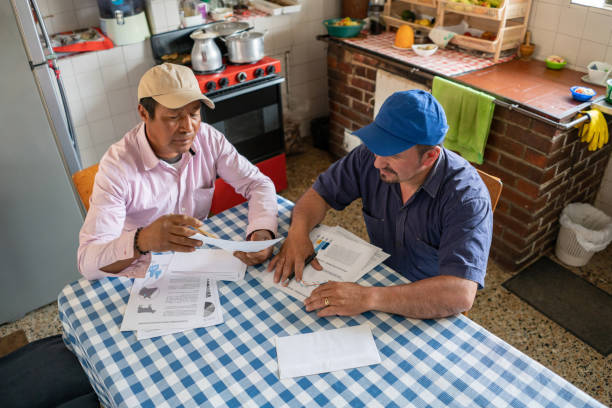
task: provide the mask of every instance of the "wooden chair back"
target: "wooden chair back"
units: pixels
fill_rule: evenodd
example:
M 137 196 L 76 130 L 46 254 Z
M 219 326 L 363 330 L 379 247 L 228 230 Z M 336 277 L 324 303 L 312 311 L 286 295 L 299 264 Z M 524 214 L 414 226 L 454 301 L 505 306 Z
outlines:
M 477 169 L 478 173 L 489 191 L 491 200 L 491 207 L 493 212 L 497 205 L 502 189 L 503 185 L 501 179 L 494 176 L 489 175 L 489 174 Z
M 493 213 L 499 201 L 503 185 L 501 179 L 496 177 L 477 169 L 478 173 L 489 191 L 491 202 L 491 207 Z M 466 316 L 469 316 L 467 311 L 462 313 Z
M 73 181 L 86 210 L 90 209 L 89 208 L 89 202 L 93 189 L 95 176 L 98 170 L 98 163 L 89 167 L 79 171 L 73 174 L 72 177 Z

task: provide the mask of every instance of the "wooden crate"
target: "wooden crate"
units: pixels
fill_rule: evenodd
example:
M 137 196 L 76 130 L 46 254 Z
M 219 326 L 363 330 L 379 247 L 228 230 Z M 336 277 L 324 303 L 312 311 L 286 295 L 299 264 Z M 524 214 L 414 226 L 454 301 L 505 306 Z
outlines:
M 499 59 L 501 51 L 516 48 L 520 45 L 526 31 L 532 0 L 505 0 L 498 9 L 457 2 L 450 0 L 387 0 L 382 17 L 389 28 L 408 24 L 415 29 L 428 32 L 433 28 L 401 20 L 401 10 L 409 9 L 417 14 L 422 13 L 431 15 L 435 11 L 436 21 L 434 27 L 441 28 L 458 24 L 461 20 L 465 20 L 471 28 L 492 32 L 496 35 L 496 39 L 492 41 L 460 34 L 457 35 L 449 42 L 463 48 L 492 53 L 495 61 Z
M 518 47 L 522 39 L 524 26 L 520 22 L 512 21 L 507 21 L 505 26 L 496 33 L 496 39 L 492 41 L 476 37 L 463 35 L 459 34 L 454 36 L 449 43 L 468 49 L 472 49 L 495 54 L 497 50 L 501 51 Z M 492 29 L 483 24 L 479 25 L 472 20 L 468 22 L 471 28 L 483 31 L 497 32 Z
M 437 14 L 437 0 L 387 0 L 384 11 L 382 16 L 388 28 L 393 27 L 397 28 L 402 25 L 408 25 L 417 30 L 421 30 L 427 32 L 431 30 L 432 26 L 425 26 L 404 20 L 400 17 L 403 10 L 410 10 L 418 16 L 424 14 L 428 15 L 435 18 Z
M 491 8 L 458 2 L 454 2 L 453 0 L 439 0 L 440 7 L 444 10 L 458 12 L 465 15 L 469 15 L 479 17 L 488 18 L 496 20 L 509 19 L 523 17 L 529 12 L 529 0 L 505 0 L 500 8 Z

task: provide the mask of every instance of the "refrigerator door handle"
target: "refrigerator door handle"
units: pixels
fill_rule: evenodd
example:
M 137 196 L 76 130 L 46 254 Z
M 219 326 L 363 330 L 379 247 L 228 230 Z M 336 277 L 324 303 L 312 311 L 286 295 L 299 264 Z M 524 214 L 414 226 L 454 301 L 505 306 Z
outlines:
M 29 0 L 30 4 L 31 4 L 31 8 L 34 12 L 35 16 L 35 21 L 37 21 L 39 26 L 40 26 L 41 32 L 45 41 L 47 50 L 50 52 L 48 59 L 56 59 L 55 55 L 52 48 L 50 38 L 44 22 L 43 18 L 36 0 Z

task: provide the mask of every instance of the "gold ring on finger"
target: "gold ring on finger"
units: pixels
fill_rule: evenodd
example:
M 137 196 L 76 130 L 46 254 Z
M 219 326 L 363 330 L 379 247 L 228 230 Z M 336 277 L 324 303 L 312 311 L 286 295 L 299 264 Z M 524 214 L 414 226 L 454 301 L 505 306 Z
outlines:
M 326 297 L 325 296 L 324 301 L 325 306 L 329 306 L 330 302 L 329 303 L 329 299 L 330 298 Z

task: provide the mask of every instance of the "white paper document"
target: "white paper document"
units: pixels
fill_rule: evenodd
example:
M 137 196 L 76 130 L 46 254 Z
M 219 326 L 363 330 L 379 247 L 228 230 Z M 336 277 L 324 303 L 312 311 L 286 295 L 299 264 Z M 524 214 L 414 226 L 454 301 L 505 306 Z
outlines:
M 145 329 L 141 329 L 137 330 L 137 339 L 141 340 L 180 332 L 201 327 L 206 327 L 216 325 L 222 323 L 224 320 L 218 294 L 217 281 L 210 279 L 206 279 L 205 299 L 203 309 L 198 322 L 192 327 Z
M 247 265 L 237 258 L 232 253 L 219 249 L 199 249 L 194 252 L 188 253 L 176 252 L 168 265 L 168 269 L 173 272 L 192 273 L 196 273 L 211 279 L 230 281 L 238 281 L 243 279 Z
M 380 363 L 381 359 L 373 338 L 370 327 L 365 325 L 355 326 L 331 330 L 276 338 L 276 348 L 280 379 L 316 374 L 376 364 Z
M 284 238 L 279 238 L 270 240 L 258 241 L 238 241 L 218 239 L 205 236 L 199 233 L 196 233 L 189 238 L 194 239 L 202 240 L 203 243 L 217 247 L 230 252 L 236 251 L 249 252 L 258 252 L 276 244 Z
M 132 288 L 121 326 L 121 331 L 138 331 L 138 338 L 148 338 L 199 327 L 204 327 L 221 323 L 223 319 L 220 305 L 216 280 L 209 279 L 204 273 L 172 271 L 170 265 L 176 254 L 170 253 L 154 253 L 146 277 L 142 279 L 135 279 Z
M 281 283 L 275 284 L 273 278 L 274 273 L 266 272 L 253 272 L 267 287 L 275 287 L 299 300 L 305 300 L 316 287 L 329 281 L 355 282 L 368 272 L 386 259 L 389 255 L 385 253 L 379 248 L 368 243 L 340 227 L 331 227 L 319 224 L 310 234 L 310 238 L 317 253 L 317 259 L 323 268 L 320 272 L 310 265 L 304 267 L 302 281 L 291 280 L 287 286 L 283 286 Z

